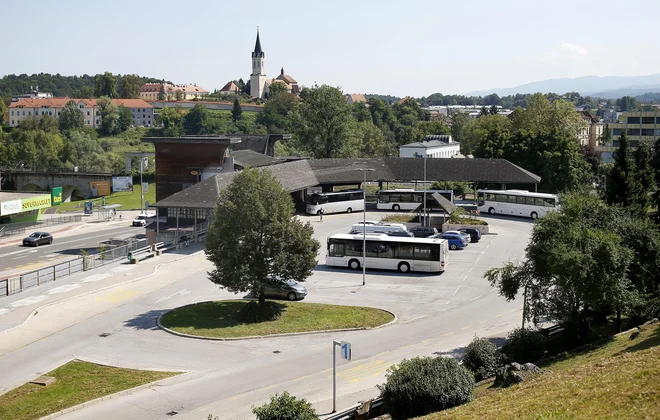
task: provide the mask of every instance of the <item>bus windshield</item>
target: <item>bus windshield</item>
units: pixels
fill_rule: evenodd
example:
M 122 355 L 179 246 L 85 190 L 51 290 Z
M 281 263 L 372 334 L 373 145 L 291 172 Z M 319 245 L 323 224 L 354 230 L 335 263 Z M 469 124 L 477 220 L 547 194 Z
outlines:
M 315 193 L 308 197 L 307 202 L 309 204 L 317 205 L 322 203 L 327 202 L 327 196 L 320 195 L 320 194 Z

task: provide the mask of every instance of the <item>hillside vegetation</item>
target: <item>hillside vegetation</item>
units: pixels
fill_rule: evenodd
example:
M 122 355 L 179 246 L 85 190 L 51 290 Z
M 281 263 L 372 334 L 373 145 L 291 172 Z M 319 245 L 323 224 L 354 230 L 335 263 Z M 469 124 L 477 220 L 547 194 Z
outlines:
M 640 327 L 639 335 L 633 338 L 634 332 L 625 333 L 600 346 L 570 355 L 561 360 L 541 366 L 543 374 L 521 384 L 506 389 L 494 388 L 489 382 L 476 388 L 474 401 L 463 406 L 418 418 L 422 420 L 457 419 L 524 419 L 575 418 L 580 419 L 611 418 L 660 419 L 660 324 L 656 321 Z

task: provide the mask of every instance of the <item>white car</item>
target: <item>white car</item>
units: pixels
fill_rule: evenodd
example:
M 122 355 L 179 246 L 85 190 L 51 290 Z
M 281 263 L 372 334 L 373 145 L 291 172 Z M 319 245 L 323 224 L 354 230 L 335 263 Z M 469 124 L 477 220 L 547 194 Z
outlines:
M 148 221 L 148 215 L 144 214 L 138 214 L 140 215 L 136 216 L 132 223 L 132 226 L 139 226 L 144 227 L 147 225 Z
M 377 225 L 381 224 L 381 222 L 369 220 L 364 221 L 358 222 L 356 224 L 373 225 Z

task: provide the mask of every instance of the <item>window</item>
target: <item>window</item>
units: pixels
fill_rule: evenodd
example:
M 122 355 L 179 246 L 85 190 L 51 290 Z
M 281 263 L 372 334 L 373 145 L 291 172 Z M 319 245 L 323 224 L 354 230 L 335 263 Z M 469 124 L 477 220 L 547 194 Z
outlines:
M 533 197 L 525 197 L 525 204 L 528 205 L 534 205 L 534 201 L 535 201 Z
M 486 198 L 487 201 L 496 201 L 496 194 L 491 193 L 487 193 Z
M 651 128 L 642 128 L 641 131 L 641 135 L 644 136 L 653 136 L 655 130 Z
M 621 136 L 622 130 L 621 128 L 614 128 L 612 131 L 612 135 L 615 136 Z
M 90 116 L 90 112 L 88 109 L 87 114 L 87 116 Z
M 31 115 L 31 111 L 28 111 L 28 115 Z
M 366 248 L 366 257 L 375 258 L 377 259 L 380 248 L 383 245 L 376 243 L 367 241 Z
M 14 116 L 14 112 L 12 109 L 11 114 L 11 116 Z
M 395 254 L 397 258 L 404 259 L 414 259 L 414 250 L 412 245 L 401 243 L 399 243 L 396 249 L 396 250 Z
M 351 241 L 346 243 L 345 248 L 345 255 L 348 256 L 362 256 L 362 241 Z
M 638 128 L 628 128 L 627 131 L 627 135 L 632 136 L 639 136 L 640 134 L 640 129 Z
M 90 124 L 90 120 L 87 120 L 87 124 L 89 125 Z
M 640 117 L 628 117 L 627 119 L 627 123 L 630 124 L 639 124 L 640 122 Z
M 534 201 L 536 206 L 539 206 L 543 207 L 544 205 L 544 200 L 541 198 L 535 198 Z
M 655 118 L 653 117 L 642 117 L 642 124 L 654 124 L 655 122 Z
M 497 202 L 507 202 L 507 195 L 503 194 L 496 194 Z
M 431 258 L 431 245 L 415 245 L 414 248 L 414 259 L 417 260 L 430 260 Z
M 380 193 L 378 197 L 380 202 L 385 203 L 389 203 L 390 198 L 390 194 L 388 193 Z
M 329 246 L 329 255 L 332 257 L 343 257 L 345 254 L 345 250 L 346 246 L 345 242 L 337 240 L 331 240 Z
M 543 199 L 545 206 L 546 207 L 555 207 L 555 199 L 553 198 L 545 198 Z
M 518 196 L 517 199 L 517 204 L 524 204 L 522 205 L 526 204 L 526 197 L 522 196 Z
M 14 125 L 15 124 L 13 119 L 12 121 L 11 119 L 11 125 Z
M 26 114 L 24 110 L 22 112 L 23 117 L 24 116 L 26 115 Z
M 509 195 L 508 198 L 508 202 L 511 203 L 516 203 L 517 201 L 517 197 L 512 195 Z

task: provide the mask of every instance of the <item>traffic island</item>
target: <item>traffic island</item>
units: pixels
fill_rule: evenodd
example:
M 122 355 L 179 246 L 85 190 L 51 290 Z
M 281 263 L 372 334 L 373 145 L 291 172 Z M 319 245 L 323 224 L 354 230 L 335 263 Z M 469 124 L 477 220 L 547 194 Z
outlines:
M 40 418 L 56 412 L 73 410 L 78 405 L 103 397 L 177 375 L 182 372 L 169 372 L 128 369 L 100 365 L 79 360 L 72 360 L 45 375 L 55 379 L 47 386 L 30 382 L 23 385 L 0 396 L 0 419 L 7 420 L 23 420 Z
M 241 309 L 250 302 L 243 300 L 226 300 L 192 304 L 171 310 L 158 318 L 158 326 L 166 331 L 179 336 L 215 340 L 230 340 L 301 334 L 318 333 L 334 331 L 359 330 L 376 328 L 390 325 L 396 321 L 396 315 L 384 310 L 375 308 L 296 302 L 277 302 L 281 307 L 281 315 L 277 320 L 249 323 L 241 322 Z

